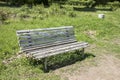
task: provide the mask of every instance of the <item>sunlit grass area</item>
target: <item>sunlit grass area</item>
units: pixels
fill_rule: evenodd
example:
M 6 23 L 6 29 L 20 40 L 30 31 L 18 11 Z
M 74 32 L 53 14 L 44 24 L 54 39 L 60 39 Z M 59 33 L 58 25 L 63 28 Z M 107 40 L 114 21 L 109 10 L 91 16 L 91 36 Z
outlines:
M 106 53 L 112 52 L 109 54 L 116 54 L 117 57 L 120 57 L 120 31 L 120 9 L 118 9 L 115 11 L 99 11 L 99 10 L 94 12 L 90 11 L 89 12 L 79 11 L 75 11 L 72 9 L 65 9 L 67 8 L 60 9 L 58 5 L 54 5 L 48 8 L 44 8 L 41 6 L 36 6 L 31 9 L 27 8 L 26 6 L 20 7 L 14 8 L 16 7 L 0 7 L 0 11 L 2 11 L 8 14 L 10 14 L 9 15 L 8 19 L 3 22 L 5 23 L 0 24 L 0 79 L 5 80 L 10 80 L 8 79 L 15 80 L 19 80 L 19 78 L 29 80 L 39 79 L 40 80 L 61 80 L 60 76 L 56 75 L 51 72 L 47 74 L 45 74 L 41 68 L 42 66 L 42 64 L 41 64 L 34 66 L 28 62 L 30 61 L 24 57 L 16 60 L 12 62 L 8 65 L 1 64 L 3 60 L 5 60 L 15 55 L 20 51 L 19 46 L 16 34 L 17 29 L 18 30 L 30 29 L 43 28 L 55 27 L 66 26 L 73 26 L 75 31 L 75 35 L 78 41 L 85 41 L 89 43 L 91 45 L 95 44 L 97 47 L 96 49 L 92 50 L 87 50 L 88 53 L 91 53 L 95 55 L 101 51 L 102 51 L 106 50 L 107 52 Z M 103 19 L 99 19 L 98 16 L 99 13 L 105 14 L 105 18 Z M 65 56 L 71 55 L 69 54 L 67 55 L 62 55 L 62 57 L 57 57 L 59 62 L 60 59 L 61 61 L 61 58 L 66 59 L 68 59 Z M 89 57 L 88 60 L 89 62 L 89 59 L 92 57 Z M 52 59 L 54 60 L 54 59 L 56 56 Z M 72 55 L 75 56 L 77 55 Z

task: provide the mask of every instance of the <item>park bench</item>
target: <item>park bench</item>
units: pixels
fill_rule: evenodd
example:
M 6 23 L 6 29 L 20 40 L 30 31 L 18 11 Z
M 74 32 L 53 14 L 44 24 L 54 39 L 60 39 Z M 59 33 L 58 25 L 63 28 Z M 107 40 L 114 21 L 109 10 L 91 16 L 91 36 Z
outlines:
M 17 35 L 19 40 L 19 43 L 21 51 L 26 53 L 26 54 L 34 59 L 38 59 L 38 60 L 42 58 L 46 59 L 45 60 L 44 62 L 45 70 L 47 70 L 47 61 L 46 57 L 47 57 L 58 54 L 64 53 L 70 51 L 76 50 L 80 50 L 80 47 L 83 52 L 84 50 L 84 48 L 88 46 L 88 43 L 84 42 L 77 42 L 77 40 L 75 38 L 74 33 L 73 26 L 66 26 L 64 27 L 49 28 L 37 29 L 25 30 L 21 30 L 17 31 Z

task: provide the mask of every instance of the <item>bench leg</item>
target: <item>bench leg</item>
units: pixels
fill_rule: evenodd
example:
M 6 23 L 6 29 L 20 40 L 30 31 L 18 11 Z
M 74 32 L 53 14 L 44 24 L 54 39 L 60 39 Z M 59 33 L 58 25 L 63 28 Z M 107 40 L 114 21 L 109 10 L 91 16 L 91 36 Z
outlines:
M 84 58 L 84 51 L 85 51 L 83 47 L 82 52 L 82 58 Z
M 47 72 L 47 58 L 44 58 L 44 71 Z

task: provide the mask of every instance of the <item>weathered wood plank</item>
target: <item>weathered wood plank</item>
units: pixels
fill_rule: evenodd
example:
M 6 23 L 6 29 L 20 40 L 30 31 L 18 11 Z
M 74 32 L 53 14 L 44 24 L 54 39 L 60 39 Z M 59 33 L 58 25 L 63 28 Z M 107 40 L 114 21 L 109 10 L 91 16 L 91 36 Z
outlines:
M 45 52 L 46 54 L 46 50 L 48 53 L 48 51 L 62 48 L 73 46 L 82 45 L 86 45 L 88 43 L 82 42 L 73 42 L 71 43 L 63 44 L 51 47 L 39 49 L 31 51 L 30 50 L 30 54 L 34 54 L 32 55 L 37 54 L 39 53 L 37 52 Z
M 73 39 L 68 39 L 70 40 L 57 41 L 52 44 L 51 43 L 40 45 L 36 45 L 29 48 L 26 48 L 22 51 L 24 51 L 24 50 L 28 53 L 35 50 L 46 48 L 60 45 L 62 45 L 66 44 L 70 43 L 68 44 L 73 43 L 77 41 Z
M 41 46 L 44 44 L 50 44 L 48 45 L 53 44 L 56 42 L 58 42 L 65 43 L 62 41 L 66 41 L 70 42 L 67 40 L 71 40 L 69 38 L 67 39 L 59 38 L 61 39 L 58 38 L 57 40 L 55 39 L 46 40 L 42 39 L 44 40 L 38 39 L 33 40 L 31 39 L 25 42 L 19 42 L 22 44 L 20 44 L 24 50 L 26 47 L 27 46 L 31 47 L 28 45 L 30 44 L 31 45 L 32 43 L 32 46 L 40 45 Z M 49 38 L 48 37 L 48 39 L 49 39 Z M 74 39 L 74 38 L 73 37 L 73 39 Z
M 69 29 L 74 27 L 72 26 L 65 26 L 61 27 L 51 28 L 42 28 L 44 29 L 40 28 L 42 29 L 37 29 L 25 30 L 18 30 L 17 33 L 19 34 L 28 32 L 29 33 L 31 31 L 36 32 L 34 31 L 39 31 L 50 30 L 48 31 L 53 30 L 65 29 Z
M 45 59 L 44 66 L 45 70 L 47 70 L 47 61 L 46 57 L 58 54 L 60 54 L 70 51 L 76 50 L 82 48 L 84 48 L 88 46 L 88 43 L 84 42 L 77 42 L 77 40 L 75 38 L 74 34 L 74 30 L 72 26 L 69 26 L 65 27 L 49 28 L 37 29 L 25 30 L 21 30 L 17 31 L 17 35 L 19 40 L 19 44 L 21 48 L 22 51 L 27 53 L 28 56 L 32 56 L 35 59 L 39 59 L 43 58 Z
M 34 56 L 38 56 L 40 53 L 40 55 L 43 54 L 44 55 L 46 53 L 52 52 L 62 49 L 67 49 L 71 47 L 75 47 L 79 46 L 86 47 L 88 46 L 88 44 L 84 42 L 84 43 L 77 42 L 75 43 L 65 44 L 51 47 L 40 49 L 34 50 L 29 52 L 30 56 L 32 54 Z
M 82 48 L 84 48 L 88 46 L 89 45 L 85 44 L 83 45 L 79 45 L 75 46 L 75 45 L 61 48 L 48 51 L 49 52 L 45 51 L 47 52 L 40 52 L 42 53 L 39 52 L 35 55 L 32 56 L 36 59 L 39 59 L 45 57 L 52 56 L 53 55 L 60 54 L 70 51 L 76 50 Z
M 47 53 L 56 52 L 58 50 L 60 52 L 59 50 L 70 49 L 71 49 L 71 46 L 74 50 L 74 48 L 79 47 L 81 48 L 81 46 L 84 47 L 88 46 L 87 45 L 87 43 L 82 43 L 76 42 L 75 36 L 74 35 L 74 31 L 72 26 L 68 27 L 52 28 L 39 29 L 27 30 L 23 30 L 17 31 L 18 36 L 19 38 L 19 42 L 22 49 L 21 50 L 33 55 L 34 57 L 37 56 L 43 55 Z M 40 53 L 41 52 L 43 53 Z
M 50 44 L 48 43 L 55 44 L 53 43 L 59 41 L 63 42 L 64 40 L 75 39 L 73 28 L 71 25 L 70 27 L 66 27 L 54 28 L 40 29 L 29 30 L 25 30 L 17 31 L 17 33 L 19 37 L 19 42 L 22 50 L 24 50 L 26 48 L 31 48 L 33 46 L 37 45 L 41 45 L 42 46 L 44 44 Z

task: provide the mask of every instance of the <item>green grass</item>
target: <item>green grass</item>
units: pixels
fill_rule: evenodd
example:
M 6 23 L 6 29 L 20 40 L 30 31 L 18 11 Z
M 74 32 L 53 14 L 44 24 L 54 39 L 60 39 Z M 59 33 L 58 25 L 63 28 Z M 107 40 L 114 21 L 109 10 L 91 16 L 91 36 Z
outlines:
M 95 44 L 97 45 L 97 48 L 93 51 L 88 52 L 97 55 L 95 54 L 100 52 L 98 51 L 103 51 L 103 50 L 107 51 L 107 53 L 111 52 L 111 54 L 116 54 L 117 57 L 120 57 L 120 46 L 117 44 L 115 43 L 120 43 L 120 18 L 120 9 L 119 9 L 116 11 L 110 12 L 105 11 L 87 12 L 82 12 L 63 9 L 59 9 L 59 7 L 52 6 L 49 8 L 44 8 L 40 6 L 35 7 L 32 9 L 28 9 L 24 6 L 20 8 L 0 7 L 0 10 L 3 10 L 11 13 L 12 14 L 17 14 L 17 17 L 15 18 L 9 18 L 5 23 L 5 24 L 0 25 L 0 79 L 5 80 L 10 80 L 8 79 L 15 80 L 20 80 L 18 79 L 25 80 L 23 79 L 30 80 L 55 80 L 62 80 L 59 75 L 57 75 L 51 72 L 47 74 L 45 74 L 41 68 L 42 66 L 42 64 L 35 66 L 29 64 L 29 60 L 25 59 L 27 58 L 22 58 L 18 59 L 7 65 L 1 64 L 3 60 L 4 60 L 11 57 L 16 54 L 19 50 L 18 42 L 16 34 L 17 29 L 18 30 L 28 29 L 45 28 L 51 27 L 68 26 L 74 26 L 75 31 L 75 35 L 78 41 L 84 41 L 89 42 L 90 45 Z M 100 19 L 97 17 L 99 13 L 104 13 L 105 15 L 105 19 Z M 21 15 L 28 15 L 31 17 L 30 18 L 23 19 L 25 18 L 20 18 Z M 88 32 L 92 32 L 92 34 L 90 33 Z M 60 60 L 59 58 L 58 62 Z

